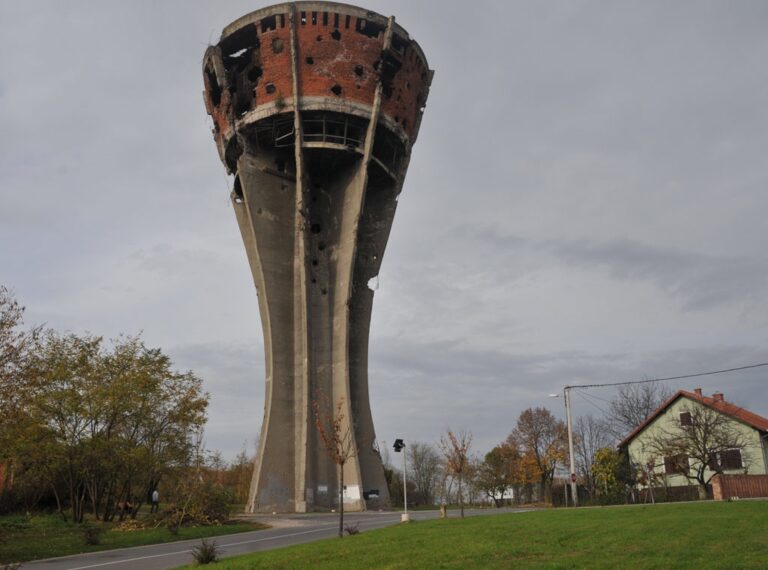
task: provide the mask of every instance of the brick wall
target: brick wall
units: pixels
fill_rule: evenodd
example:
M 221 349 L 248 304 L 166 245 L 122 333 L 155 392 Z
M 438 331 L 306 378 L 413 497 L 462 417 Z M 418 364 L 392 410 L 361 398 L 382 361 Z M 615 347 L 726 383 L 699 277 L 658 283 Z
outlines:
M 712 480 L 713 495 L 715 500 L 725 500 L 736 497 L 743 498 L 768 497 L 768 475 L 716 475 Z

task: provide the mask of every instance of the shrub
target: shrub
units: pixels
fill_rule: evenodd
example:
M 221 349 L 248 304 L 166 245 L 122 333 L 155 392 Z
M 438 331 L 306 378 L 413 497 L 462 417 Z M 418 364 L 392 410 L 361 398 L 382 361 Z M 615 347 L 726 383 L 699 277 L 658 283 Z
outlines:
M 92 526 L 85 526 L 83 530 L 83 540 L 86 545 L 100 545 L 100 537 L 102 530 L 101 528 Z
M 195 560 L 198 564 L 209 564 L 218 561 L 220 551 L 215 541 L 209 541 L 203 538 L 200 545 L 196 547 L 192 550 L 192 554 Z
M 353 526 L 352 524 L 345 526 L 345 530 L 348 534 L 349 535 L 355 535 L 360 533 L 359 527 L 359 523 L 358 523 Z

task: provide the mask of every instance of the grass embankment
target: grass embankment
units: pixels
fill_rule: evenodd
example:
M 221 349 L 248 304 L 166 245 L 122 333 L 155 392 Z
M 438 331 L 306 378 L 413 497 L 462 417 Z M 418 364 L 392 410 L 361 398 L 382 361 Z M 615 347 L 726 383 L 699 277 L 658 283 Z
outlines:
M 768 503 L 762 502 L 671 504 L 652 506 L 537 511 L 528 513 L 419 522 L 367 532 L 357 535 L 228 559 L 208 568 L 226 569 L 279 568 L 307 568 L 310 560 L 312 568 L 591 568 L 768 568 Z
M 103 529 L 99 536 L 100 545 L 86 545 L 84 538 L 85 526 L 64 522 L 59 516 L 47 515 L 27 517 L 22 515 L 0 516 L 0 564 L 63 556 L 80 553 L 169 542 L 256 530 L 268 527 L 247 523 L 228 524 L 216 526 L 182 527 L 176 536 L 166 528 L 154 528 L 126 531 L 118 530 L 119 524 L 92 522 L 90 526 Z

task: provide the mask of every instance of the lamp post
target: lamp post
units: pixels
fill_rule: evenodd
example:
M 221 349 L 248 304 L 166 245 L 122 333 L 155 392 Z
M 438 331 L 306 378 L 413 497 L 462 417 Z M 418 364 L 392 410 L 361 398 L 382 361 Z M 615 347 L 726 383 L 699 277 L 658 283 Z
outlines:
M 570 470 L 569 475 L 569 479 L 571 490 L 571 498 L 573 506 L 578 506 L 578 500 L 575 467 L 575 463 L 573 441 L 572 418 L 570 395 L 570 386 L 563 387 L 563 394 L 565 406 L 569 449 L 569 464 Z M 550 394 L 549 397 L 559 397 L 559 394 Z
M 570 472 L 569 476 L 570 480 L 572 504 L 578 507 L 578 500 L 576 479 L 573 442 L 572 419 L 570 396 L 570 387 L 566 386 L 563 390 L 565 403 L 567 424 L 569 448 Z
M 404 512 L 401 516 L 401 522 L 410 522 L 410 516 L 407 510 L 407 484 L 406 477 L 407 463 L 406 456 L 407 454 L 405 450 L 406 445 L 402 439 L 396 439 L 393 446 L 395 452 L 403 452 L 403 478 L 404 508 Z

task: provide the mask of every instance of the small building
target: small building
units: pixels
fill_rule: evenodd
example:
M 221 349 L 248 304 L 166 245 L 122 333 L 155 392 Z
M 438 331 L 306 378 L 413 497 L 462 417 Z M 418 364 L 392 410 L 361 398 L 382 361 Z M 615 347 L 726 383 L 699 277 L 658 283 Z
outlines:
M 649 483 L 669 487 L 687 486 L 697 483 L 696 474 L 700 475 L 698 483 L 708 484 L 715 474 L 734 475 L 768 475 L 768 419 L 727 401 L 722 393 L 715 393 L 710 397 L 703 395 L 700 388 L 693 392 L 679 390 L 619 443 L 619 448 L 626 452 L 631 465 L 637 467 L 644 487 Z M 727 438 L 713 438 L 705 432 L 714 427 L 728 434 Z

